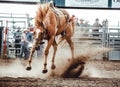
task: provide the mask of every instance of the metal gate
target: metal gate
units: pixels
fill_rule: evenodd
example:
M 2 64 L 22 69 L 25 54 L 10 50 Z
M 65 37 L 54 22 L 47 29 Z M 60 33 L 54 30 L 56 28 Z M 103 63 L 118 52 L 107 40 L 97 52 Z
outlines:
M 104 27 L 106 28 L 102 27 L 103 28 L 97 28 L 100 30 L 98 32 L 94 32 L 92 31 L 94 27 L 87 27 L 88 29 L 88 31 L 84 31 L 86 32 L 83 31 L 87 28 L 85 27 L 81 27 L 77 26 L 75 29 L 75 33 L 73 37 L 73 40 L 75 44 L 75 48 L 76 46 L 78 49 L 79 45 L 81 47 L 101 47 L 99 48 L 103 47 L 102 48 L 106 46 L 107 42 L 106 41 L 107 37 L 107 33 L 106 33 L 108 28 Z M 103 54 L 96 57 L 96 58 L 107 57 L 106 53 Z M 82 32 L 81 30 L 82 28 Z
M 20 56 L 21 49 L 21 45 L 20 41 L 22 33 L 22 31 L 19 31 L 18 33 L 17 28 L 15 32 L 11 33 L 11 28 L 8 28 L 7 39 L 7 57 L 10 58 L 14 58 L 18 57 L 19 54 Z M 18 40 L 19 40 L 19 41 L 18 42 Z
M 86 46 L 91 46 L 96 47 L 94 46 L 101 47 L 105 47 L 112 48 L 112 50 L 110 52 L 106 53 L 105 53 L 102 55 L 104 60 L 105 57 L 105 59 L 114 60 L 120 60 L 120 28 L 109 28 L 105 27 L 99 28 L 99 32 L 91 32 L 93 27 L 89 27 L 89 32 L 85 33 L 81 33 L 80 28 L 81 27 L 76 27 L 75 34 L 73 38 L 73 41 L 76 43 L 78 43 L 76 47 L 82 46 L 81 45 L 85 47 Z M 90 42 L 90 45 L 82 44 L 83 43 L 87 43 L 85 42 Z M 85 28 L 83 27 L 82 27 L 83 29 Z M 93 35 L 95 34 L 96 36 Z
M 91 42 L 91 46 L 97 46 L 104 47 L 105 45 L 105 35 L 106 37 L 105 33 L 106 34 L 104 31 L 104 28 L 99 28 L 100 32 L 92 32 L 92 28 L 94 27 L 90 27 L 88 32 L 83 32 L 79 29 L 82 29 L 80 27 L 76 27 L 75 32 L 73 39 L 74 42 L 78 43 L 87 42 L 85 41 L 90 42 Z M 83 27 L 83 29 L 84 29 L 84 28 Z
M 29 14 L 22 14 L 8 13 L 0 13 L 0 15 L 2 22 L 0 21 L 2 25 L 6 27 L 6 35 L 5 33 L 6 39 L 6 44 L 5 42 L 6 46 L 6 50 L 5 48 L 6 52 L 6 57 L 15 58 L 20 54 L 20 49 L 22 49 L 20 47 L 18 48 L 14 46 L 19 45 L 21 44 L 19 42 L 17 43 L 14 41 L 20 39 L 21 37 L 22 30 L 27 27 L 29 27 L 30 23 L 30 20 L 33 18 L 29 17 Z M 21 31 L 16 33 L 18 34 L 19 32 L 19 37 L 16 37 L 15 34 L 17 30 L 19 30 Z M 19 49 L 19 52 L 16 51 L 18 51 Z
M 113 50 L 109 52 L 109 56 L 108 54 L 109 58 L 109 60 L 120 60 L 120 28 L 109 28 L 108 39 L 108 44 L 109 48 L 113 48 Z

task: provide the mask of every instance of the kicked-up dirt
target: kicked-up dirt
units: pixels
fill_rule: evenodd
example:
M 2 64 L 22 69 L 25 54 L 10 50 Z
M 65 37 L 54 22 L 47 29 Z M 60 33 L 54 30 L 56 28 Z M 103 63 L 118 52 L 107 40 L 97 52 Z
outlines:
M 70 57 L 71 56 L 69 50 L 65 51 L 59 51 L 59 55 L 56 56 L 56 58 L 55 62 L 56 68 L 55 70 L 51 70 L 51 61 L 52 60 L 48 59 L 47 69 L 48 67 L 48 73 L 44 74 L 42 73 L 43 67 L 43 59 L 39 58 L 33 58 L 32 65 L 32 69 L 31 71 L 27 71 L 26 68 L 27 61 L 22 59 L 16 58 L 18 59 L 11 59 L 3 60 L 5 59 L 0 59 L 0 87 L 120 87 L 120 61 L 108 61 L 98 60 L 94 60 L 88 59 L 91 57 L 101 53 L 105 50 L 102 49 L 104 48 L 96 50 L 87 49 L 87 51 L 83 52 L 81 51 L 76 54 L 77 55 L 75 61 L 69 62 L 71 61 Z M 81 53 L 83 54 L 78 54 Z M 70 61 L 67 60 L 69 60 L 70 58 Z
M 94 60 L 86 62 L 84 69 L 81 75 L 77 78 L 64 78 L 59 76 L 61 75 L 57 74 L 55 74 L 53 75 L 55 76 L 51 75 L 57 71 L 50 71 L 46 74 L 41 74 L 40 75 L 41 71 L 35 71 L 35 68 L 34 71 L 27 71 L 23 69 L 25 69 L 24 64 L 25 61 L 21 60 L 18 61 L 18 60 L 8 60 L 8 62 L 6 62 L 3 60 L 1 61 L 3 61 L 0 65 L 5 67 L 1 67 L 0 70 L 0 87 L 120 87 L 120 61 L 108 61 Z M 13 63 L 13 61 L 17 61 L 15 62 L 19 65 L 13 66 L 11 68 L 11 63 Z M 7 69 L 2 69 L 2 68 L 6 68 Z M 7 65 L 6 67 L 4 66 Z M 16 70 L 17 68 L 17 72 Z M 21 72 L 22 70 L 22 74 Z M 33 62 L 34 64 L 34 61 Z M 3 63 L 4 62 L 6 63 Z M 34 65 L 33 66 L 34 68 Z

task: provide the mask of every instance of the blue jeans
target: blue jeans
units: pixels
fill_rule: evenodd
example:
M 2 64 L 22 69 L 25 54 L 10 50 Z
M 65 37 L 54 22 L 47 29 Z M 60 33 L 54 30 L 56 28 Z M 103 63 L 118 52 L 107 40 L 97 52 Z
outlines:
M 26 59 L 30 58 L 29 57 L 29 53 L 28 44 L 24 42 L 21 42 L 21 51 L 20 58 L 22 58 L 23 56 L 24 53 L 24 57 Z

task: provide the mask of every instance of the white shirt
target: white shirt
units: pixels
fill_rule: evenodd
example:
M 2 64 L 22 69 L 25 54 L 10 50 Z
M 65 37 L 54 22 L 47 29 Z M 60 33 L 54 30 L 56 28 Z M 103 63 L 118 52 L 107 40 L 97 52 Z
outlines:
M 25 33 L 23 33 L 21 37 L 21 42 L 24 42 L 29 43 L 29 41 L 28 41 Z

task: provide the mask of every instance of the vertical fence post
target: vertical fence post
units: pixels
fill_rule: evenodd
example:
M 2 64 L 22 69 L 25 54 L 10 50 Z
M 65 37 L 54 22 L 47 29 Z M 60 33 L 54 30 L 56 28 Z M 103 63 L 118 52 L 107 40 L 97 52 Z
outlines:
M 3 58 L 3 45 L 4 33 L 4 27 L 0 27 L 0 58 Z

